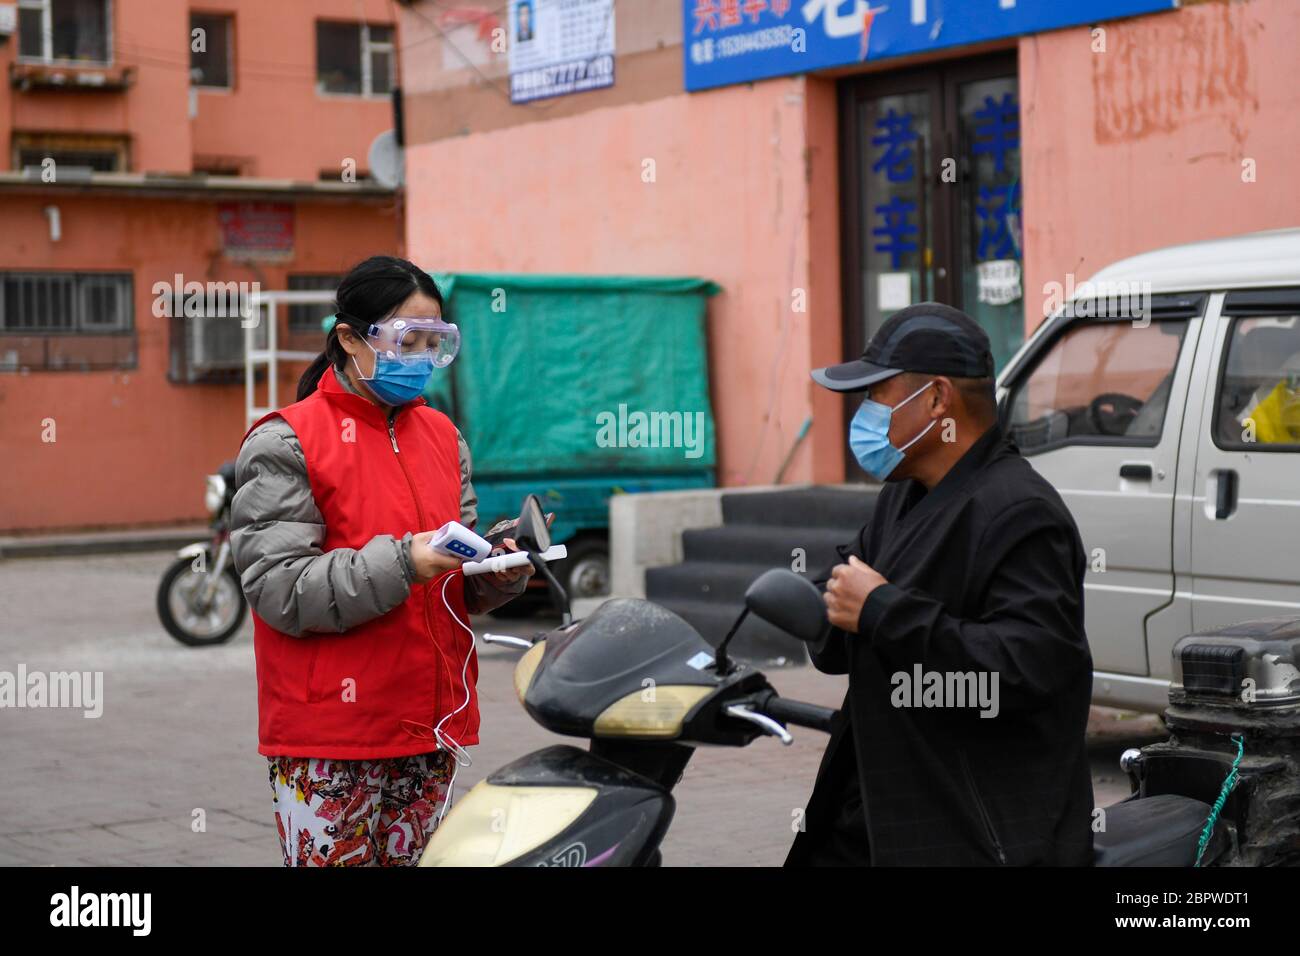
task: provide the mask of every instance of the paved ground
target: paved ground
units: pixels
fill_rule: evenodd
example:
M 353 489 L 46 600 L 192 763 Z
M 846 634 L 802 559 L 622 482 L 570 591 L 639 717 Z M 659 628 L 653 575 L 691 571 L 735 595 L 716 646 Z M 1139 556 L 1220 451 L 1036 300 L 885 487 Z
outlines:
M 78 709 L 0 709 L 0 787 L 0 865 L 278 865 L 280 857 L 271 815 L 264 759 L 256 753 L 256 705 L 250 623 L 222 648 L 192 649 L 177 644 L 159 626 L 154 609 L 154 591 L 171 555 L 160 552 L 102 557 L 38 558 L 0 561 L 0 671 L 103 671 L 103 716 L 87 720 Z M 668 865 L 772 865 L 780 863 L 790 842 L 792 811 L 805 802 L 825 740 L 824 735 L 796 729 L 793 747 L 765 738 L 744 749 L 700 749 L 677 790 L 678 815 L 663 848 Z M 458 780 L 458 793 L 503 763 L 530 750 L 561 740 L 529 720 L 514 698 L 511 676 L 517 652 L 482 646 L 480 691 L 484 742 Z M 1128 792 L 1115 764 L 1122 749 L 1161 737 L 1156 719 L 1094 708 L 1090 737 L 1097 801 L 1107 805 Z M 842 699 L 843 680 L 801 668 L 768 673 L 781 694 L 833 706 Z M 511 631 L 498 620 L 481 619 L 478 630 Z M 198 809 L 206 817 L 206 831 L 195 833 L 190 825 Z M 543 620 L 514 630 L 541 628 Z

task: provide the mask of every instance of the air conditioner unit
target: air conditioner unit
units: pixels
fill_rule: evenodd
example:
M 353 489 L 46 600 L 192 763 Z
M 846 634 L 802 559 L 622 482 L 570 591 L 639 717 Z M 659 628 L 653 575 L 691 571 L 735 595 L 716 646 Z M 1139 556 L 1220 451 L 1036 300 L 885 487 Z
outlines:
M 15 33 L 16 29 L 17 13 L 15 3 L 0 3 L 0 42 L 2 42 L 9 36 Z
M 187 318 L 187 379 L 191 381 L 209 377 L 227 378 L 225 373 L 243 375 L 245 332 L 239 317 L 222 317 L 202 316 Z M 262 350 L 267 347 L 267 330 L 265 322 L 260 322 L 254 332 L 255 347 Z

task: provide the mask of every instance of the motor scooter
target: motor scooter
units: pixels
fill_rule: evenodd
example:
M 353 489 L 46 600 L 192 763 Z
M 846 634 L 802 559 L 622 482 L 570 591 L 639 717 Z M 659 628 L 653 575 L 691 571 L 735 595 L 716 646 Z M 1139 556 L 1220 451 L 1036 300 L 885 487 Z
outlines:
M 533 719 L 555 733 L 589 740 L 589 748 L 556 745 L 525 755 L 490 774 L 452 808 L 427 845 L 419 866 L 644 866 L 662 863 L 660 846 L 675 814 L 674 787 L 699 746 L 745 746 L 762 735 L 792 744 L 791 725 L 830 733 L 835 710 L 781 697 L 759 670 L 728 658 L 727 646 L 750 612 L 806 642 L 821 641 L 829 628 L 821 593 L 808 579 L 783 568 L 763 572 L 746 591 L 744 610 L 716 649 L 676 614 L 645 600 L 613 598 L 582 621 L 571 621 L 566 593 L 538 557 L 550 543 L 538 500 L 530 495 L 523 505 L 516 542 L 551 585 L 562 625 L 533 639 L 487 634 L 485 641 L 526 649 L 513 674 L 517 697 Z M 1132 796 L 1096 814 L 1094 866 L 1175 866 L 1295 863 L 1300 856 L 1300 779 L 1296 749 L 1300 739 L 1300 622 L 1241 645 L 1230 636 L 1192 635 L 1175 647 L 1176 680 L 1171 690 L 1170 741 L 1126 752 L 1120 761 L 1133 786 Z M 1268 702 L 1238 706 L 1229 691 L 1237 677 L 1249 676 Z M 1233 757 L 1245 743 L 1253 749 L 1249 758 Z

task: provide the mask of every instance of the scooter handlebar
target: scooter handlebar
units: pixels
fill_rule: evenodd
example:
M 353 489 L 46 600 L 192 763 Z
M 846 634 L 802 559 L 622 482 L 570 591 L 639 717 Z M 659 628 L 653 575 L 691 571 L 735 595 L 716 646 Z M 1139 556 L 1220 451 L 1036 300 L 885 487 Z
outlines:
M 527 650 L 533 647 L 536 642 L 537 638 L 530 638 L 522 636 L 497 634 L 489 632 L 482 632 L 479 636 L 484 643 L 493 644 Z
M 761 707 L 762 712 L 784 724 L 804 727 L 829 733 L 833 731 L 833 720 L 838 711 L 806 702 L 783 698 L 773 694 Z

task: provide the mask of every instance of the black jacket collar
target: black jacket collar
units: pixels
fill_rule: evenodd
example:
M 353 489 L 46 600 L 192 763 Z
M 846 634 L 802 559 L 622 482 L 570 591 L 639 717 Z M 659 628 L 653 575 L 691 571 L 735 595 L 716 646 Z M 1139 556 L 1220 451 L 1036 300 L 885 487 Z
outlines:
M 921 482 L 908 478 L 909 487 L 903 492 L 905 503 L 901 518 L 906 525 L 914 527 L 919 523 L 959 495 L 969 482 L 984 466 L 1014 447 L 1007 442 L 999 425 L 995 423 L 981 435 L 933 488 L 927 492 Z

